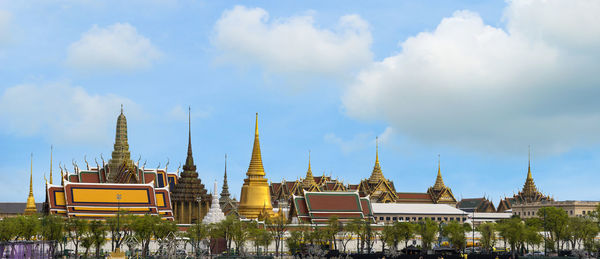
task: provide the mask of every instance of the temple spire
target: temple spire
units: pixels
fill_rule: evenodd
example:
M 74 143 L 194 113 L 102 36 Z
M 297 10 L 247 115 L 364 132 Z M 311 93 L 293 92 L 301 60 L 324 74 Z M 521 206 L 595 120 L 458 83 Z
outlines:
M 225 154 L 225 164 L 224 177 L 222 190 L 221 195 L 220 193 L 221 199 L 219 200 L 229 199 L 230 194 L 228 190 L 227 173 L 227 154 Z
M 265 174 L 262 161 L 260 146 L 259 140 L 258 121 L 258 113 L 256 113 L 255 132 L 254 142 L 253 147 L 251 159 L 249 167 L 247 173 L 248 176 L 264 176 Z
M 52 156 L 53 150 L 53 146 L 51 145 L 50 162 L 50 168 L 49 179 L 50 177 L 49 183 L 52 184 L 53 184 L 53 174 L 52 174 L 53 160 L 52 162 L 53 158 Z
M 385 178 L 383 175 L 380 165 L 378 155 L 378 135 L 376 138 L 376 159 L 374 167 L 371 175 L 369 179 L 369 183 L 371 184 L 375 184 L 379 182 L 380 180 L 384 180 Z
M 37 210 L 34 197 L 33 195 L 32 176 L 33 158 L 33 154 L 31 154 L 30 175 L 29 194 L 27 200 L 26 207 L 24 213 L 24 214 L 28 215 L 37 213 Z
M 188 176 L 197 177 L 196 168 L 195 164 L 194 163 L 192 150 L 191 135 L 191 107 L 188 107 L 188 147 L 187 152 L 186 161 L 183 167 L 182 177 L 186 177 Z
M 437 174 L 436 181 L 433 188 L 436 190 L 440 190 L 445 187 L 442 176 L 441 171 L 441 167 L 440 156 L 438 153 L 438 172 Z
M 527 179 L 533 179 L 532 177 L 530 164 L 531 160 L 531 157 L 530 146 L 528 146 L 528 170 Z
M 522 193 L 529 195 L 534 195 L 538 192 L 534 182 L 534 180 L 532 176 L 530 163 L 531 161 L 531 157 L 530 146 L 528 149 L 528 169 L 527 176 L 523 189 Z
M 115 140 L 114 147 L 111 158 L 109 162 L 109 182 L 115 182 L 121 170 L 127 170 L 124 168 L 130 168 L 133 163 L 130 159 L 130 154 L 128 142 L 127 125 L 127 121 L 123 111 L 123 106 L 121 103 L 121 112 L 117 119 Z
M 308 164 L 308 169 L 306 173 L 306 177 L 304 179 L 302 184 L 304 188 L 308 188 L 312 185 L 316 183 L 313 176 L 311 168 L 311 157 L 310 155 L 311 153 L 309 149 Z

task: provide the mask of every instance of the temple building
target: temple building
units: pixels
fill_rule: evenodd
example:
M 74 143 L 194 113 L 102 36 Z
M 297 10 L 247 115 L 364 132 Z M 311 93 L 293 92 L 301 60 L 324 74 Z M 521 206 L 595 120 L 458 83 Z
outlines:
M 180 224 L 193 224 L 201 221 L 208 210 L 212 196 L 207 193 L 207 191 L 198 176 L 193 158 L 191 139 L 191 112 L 190 110 L 188 125 L 188 145 L 186 161 L 177 183 L 172 187 L 171 194 L 175 220 Z
M 374 167 L 370 177 L 361 181 L 358 186 L 358 190 L 361 196 L 369 196 L 372 202 L 383 203 L 391 203 L 396 202 L 398 198 L 393 182 L 385 178 L 382 172 L 378 156 L 378 137 L 376 140 L 376 157 Z
M 331 176 L 313 176 L 310 158 L 310 151 L 309 153 L 308 166 L 305 178 L 292 181 L 287 181 L 284 179 L 280 182 L 270 182 L 270 193 L 274 206 L 281 206 L 285 207 L 289 205 L 294 195 L 297 196 L 303 196 L 305 191 L 314 192 L 343 192 L 348 190 L 346 186 L 340 181 L 336 179 L 332 179 Z
M 450 188 L 444 184 L 441 172 L 441 166 L 438 158 L 438 170 L 436 180 L 433 186 L 429 187 L 426 193 L 397 193 L 398 200 L 396 201 L 399 203 L 426 203 L 443 204 L 447 204 L 455 206 L 457 202 Z
M 258 113 L 256 113 L 255 132 L 254 141 L 250 164 L 246 174 L 247 176 L 242 186 L 240 200 L 238 208 L 238 213 L 240 217 L 244 217 L 250 219 L 257 219 L 260 217 L 267 217 L 274 215 L 268 181 L 265 177 L 266 174 L 263 167 L 259 140 L 258 121 Z
M 468 198 L 462 199 L 456 204 L 456 208 L 457 208 L 466 212 L 488 213 L 492 213 L 496 212 L 496 209 L 494 205 L 490 200 L 485 197 L 481 197 L 483 198 Z
M 373 223 L 373 211 L 369 197 L 361 197 L 357 191 L 349 191 L 347 192 L 305 192 L 303 196 L 293 196 L 292 201 L 288 215 L 289 219 L 292 223 L 326 224 L 330 217 L 335 216 L 341 222 L 348 222 L 357 219 L 362 219 Z
M 121 112 L 117 120 L 115 142 L 111 158 L 106 164 L 103 158 L 101 165 L 96 161 L 96 167 L 91 167 L 86 159 L 86 169 L 81 169 L 73 161 L 74 171 L 69 173 L 65 168 L 61 167 L 61 184 L 53 184 L 52 180 L 46 185 L 47 205 L 46 211 L 51 214 L 56 214 L 68 217 L 97 218 L 113 217 L 120 210 L 136 215 L 161 215 L 163 219 L 174 220 L 171 205 L 171 194 L 169 189 L 171 185 L 177 183 L 177 173 L 167 173 L 167 166 L 163 169 L 146 169 L 144 165 L 139 167 L 139 159 L 136 163 L 130 159 L 127 130 L 127 122 L 121 106 Z
M 233 200 L 230 196 L 227 178 L 227 155 L 225 155 L 225 167 L 224 172 L 223 185 L 222 190 L 220 194 L 219 203 L 221 209 L 225 215 L 233 215 L 240 216 L 237 212 L 238 204 L 237 200 L 234 197 Z
M 529 157 L 527 177 L 522 190 L 521 191 L 509 198 L 505 198 L 501 200 L 496 211 L 503 212 L 511 210 L 514 205 L 519 204 L 524 204 L 549 201 L 554 201 L 554 199 L 550 197 L 539 192 L 536 187 L 532 176 L 530 164 L 531 159 Z

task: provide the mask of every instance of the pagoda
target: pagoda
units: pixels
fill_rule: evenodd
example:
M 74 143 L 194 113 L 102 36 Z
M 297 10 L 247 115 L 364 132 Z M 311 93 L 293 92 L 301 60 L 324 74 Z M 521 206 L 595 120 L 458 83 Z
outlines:
M 263 166 L 259 141 L 258 120 L 258 113 L 256 113 L 255 132 L 254 141 L 250 164 L 246 174 L 247 176 L 242 186 L 240 200 L 238 210 L 238 214 L 242 217 L 250 219 L 256 219 L 260 216 L 265 218 L 265 213 L 273 216 L 273 209 L 271 201 L 270 189 Z
M 198 176 L 194 162 L 192 153 L 191 134 L 191 110 L 189 110 L 188 133 L 188 147 L 186 161 L 177 183 L 171 191 L 171 197 L 173 204 L 173 208 L 175 219 L 179 224 L 191 224 L 200 222 L 208 210 L 208 205 L 211 198 Z
M 448 204 L 455 206 L 457 201 L 452 193 L 451 189 L 445 185 L 442 177 L 441 170 L 441 165 L 439 155 L 438 156 L 438 170 L 436 180 L 433 186 L 428 189 L 427 192 L 431 197 L 434 203 L 439 204 L 437 203 Z
M 537 202 L 548 201 L 553 201 L 552 198 L 539 192 L 535 184 L 532 176 L 530 163 L 531 157 L 529 152 L 528 166 L 528 170 L 525 182 L 521 191 L 509 198 L 505 198 L 501 200 L 496 211 L 503 212 L 511 209 L 513 204 L 524 204 Z
M 220 207 L 217 192 L 217 184 L 215 181 L 214 186 L 214 190 L 213 190 L 211 206 L 206 215 L 202 221 L 202 223 L 207 224 L 219 223 L 220 222 L 224 220 L 225 220 L 225 216 Z
M 32 176 L 32 163 L 33 153 L 31 156 L 30 176 L 29 194 L 27 200 L 26 206 L 24 212 L 25 215 L 29 215 L 36 214 L 37 212 L 37 208 L 35 202 L 34 196 L 33 195 Z
M 398 198 L 396 192 L 393 182 L 385 178 L 381 169 L 378 154 L 378 136 L 376 139 L 376 157 L 374 166 L 370 178 L 362 180 L 359 184 L 358 189 L 362 196 L 370 196 L 371 201 L 381 203 L 391 203 L 395 202 Z

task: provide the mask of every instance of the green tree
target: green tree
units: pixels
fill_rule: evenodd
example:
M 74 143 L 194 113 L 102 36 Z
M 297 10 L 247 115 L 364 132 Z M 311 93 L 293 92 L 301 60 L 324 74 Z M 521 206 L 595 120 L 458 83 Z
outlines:
M 87 258 L 88 256 L 89 250 L 93 245 L 93 238 L 88 234 L 91 232 L 87 231 L 86 231 L 85 235 L 82 237 L 81 242 L 81 246 L 85 248 L 84 257 Z
M 0 220 L 0 255 L 2 255 L 6 247 L 5 246 L 8 242 L 13 240 L 18 236 L 19 232 L 19 226 L 18 226 L 16 218 L 3 218 L 5 219 Z
M 398 234 L 399 238 L 400 241 L 404 241 L 404 247 L 408 247 L 408 242 L 415 237 L 416 230 L 416 226 L 414 223 L 408 222 L 396 222 L 394 225 Z
M 292 230 L 291 232 L 290 230 L 290 235 L 285 241 L 291 254 L 294 255 L 300 252 L 303 240 L 304 235 L 303 230 Z
M 275 255 L 278 256 L 280 255 L 280 249 L 283 245 L 283 239 L 286 232 L 288 228 L 289 222 L 282 213 L 280 216 L 272 218 L 267 218 L 265 221 L 265 225 L 270 232 L 271 232 L 273 237 L 275 241 Z
M 247 222 L 243 222 L 238 219 L 234 219 L 232 224 L 231 226 L 231 230 L 230 235 L 232 240 L 236 247 L 236 250 L 238 254 L 243 253 L 244 245 L 247 240 L 249 235 L 248 228 L 248 224 Z
M 327 226 L 325 230 L 327 236 L 330 241 L 333 245 L 333 250 L 338 250 L 337 245 L 337 237 L 336 239 L 337 234 L 341 231 L 341 224 L 339 221 L 338 217 L 334 215 L 329 218 L 327 222 Z
M 458 250 L 462 250 L 466 244 L 466 237 L 465 232 L 471 230 L 470 225 L 466 225 L 462 224 L 457 221 L 451 221 L 443 226 L 442 231 L 443 236 L 448 237 L 452 247 Z
M 492 222 L 486 222 L 481 224 L 477 227 L 477 231 L 481 234 L 480 243 L 485 250 L 486 252 L 490 253 L 495 245 L 496 241 L 496 233 L 495 235 L 496 227 L 496 223 Z
M 153 231 L 152 235 L 154 236 L 155 240 L 159 240 L 167 238 L 169 234 L 173 233 L 174 236 L 177 231 L 177 226 L 174 221 L 164 220 L 159 219 L 155 225 L 153 229 Z M 159 250 L 163 250 L 162 244 L 159 248 Z
M 200 223 L 196 223 L 188 228 L 185 233 L 184 236 L 188 238 L 190 243 L 192 244 L 192 248 L 198 255 L 200 250 L 200 242 L 207 237 L 208 233 L 208 226 L 205 224 Z
M 21 238 L 27 241 L 31 241 L 35 237 L 36 237 L 40 230 L 40 221 L 37 215 L 29 215 L 27 216 L 21 215 L 16 217 L 16 222 L 18 229 L 17 235 L 15 239 Z
M 380 239 L 382 243 L 382 252 L 385 252 L 385 246 L 386 244 L 390 247 L 395 251 L 397 249 L 397 245 L 399 242 L 399 238 L 398 234 L 394 225 L 386 225 L 388 224 L 384 225 L 380 233 L 379 232 Z
M 89 237 L 91 244 L 93 244 L 95 248 L 96 249 L 95 254 L 97 258 L 100 256 L 100 250 L 102 245 L 106 242 L 107 234 L 107 229 L 103 222 L 98 220 L 94 220 L 89 223 Z
M 518 246 L 520 244 L 524 241 L 525 229 L 525 225 L 523 221 L 518 217 L 511 217 L 511 218 L 499 221 L 497 228 L 501 236 L 504 238 L 505 242 L 509 243 L 513 257 L 514 257 Z
M 88 229 L 88 221 L 77 218 L 69 218 L 66 223 L 65 230 L 66 228 L 66 233 L 69 239 L 73 244 L 75 248 L 75 254 L 78 254 L 79 250 L 78 249 L 81 242 L 83 238 L 85 233 L 87 233 Z
M 438 231 L 438 223 L 428 218 L 417 223 L 416 232 L 421 238 L 422 243 L 422 247 L 424 251 L 428 251 L 431 247 L 431 245 L 435 239 L 436 235 Z
M 234 222 L 239 220 L 235 215 L 231 214 L 226 217 L 227 218 L 219 223 L 218 222 L 218 227 L 226 241 L 226 246 L 228 253 L 231 249 L 231 245 L 233 241 L 232 234 L 233 232 Z
M 137 238 L 141 243 L 142 247 L 142 257 L 148 257 L 149 249 L 149 244 L 152 238 L 154 233 L 153 229 L 161 220 L 159 216 L 149 215 L 143 215 L 145 216 L 137 217 L 132 223 L 132 228 Z
M 538 215 L 543 217 L 543 224 L 546 230 L 550 234 L 549 238 L 555 245 L 553 250 L 555 253 L 557 249 L 561 250 L 561 240 L 564 240 L 567 234 L 568 216 L 567 212 L 562 209 L 554 207 L 543 207 L 538 210 Z
M 51 243 L 50 248 L 50 254 L 54 254 L 56 250 L 56 247 L 61 240 L 62 240 L 65 235 L 64 231 L 65 227 L 65 221 L 62 217 L 55 215 L 48 215 L 41 218 L 41 233 L 42 239 Z

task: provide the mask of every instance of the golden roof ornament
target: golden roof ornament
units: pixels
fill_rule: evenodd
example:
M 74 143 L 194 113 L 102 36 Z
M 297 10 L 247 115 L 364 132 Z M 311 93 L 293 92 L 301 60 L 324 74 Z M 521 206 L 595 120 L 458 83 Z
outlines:
M 433 187 L 434 190 L 440 190 L 444 188 L 445 188 L 445 183 L 444 185 L 443 179 L 441 173 L 441 169 L 440 156 L 438 153 L 438 171 L 435 183 Z
M 303 188 L 308 188 L 311 186 L 316 184 L 316 183 L 313 176 L 311 168 L 310 153 L 311 153 L 309 149 L 308 167 L 308 170 L 307 170 L 305 179 L 303 179 Z
M 371 184 L 375 184 L 379 182 L 381 180 L 385 180 L 385 178 L 383 175 L 380 165 L 378 157 L 378 137 L 376 137 L 376 159 L 374 167 L 371 175 L 369 179 L 369 183 Z
M 254 142 L 253 147 L 252 153 L 251 160 L 247 173 L 248 176 L 263 176 L 265 175 L 261 154 L 259 138 L 258 123 L 258 113 L 256 113 L 255 132 Z
M 52 161 L 53 159 L 52 155 L 53 151 L 53 145 L 51 145 L 50 162 L 50 168 L 49 179 L 50 177 L 49 183 L 52 184 L 53 184 L 53 180 L 52 169 L 53 165 Z
M 37 208 L 35 202 L 34 196 L 33 195 L 32 176 L 32 171 L 33 161 L 32 163 L 33 158 L 33 154 L 31 154 L 30 176 L 29 195 L 27 199 L 26 207 L 24 211 L 24 214 L 27 215 L 36 214 L 37 212 Z

